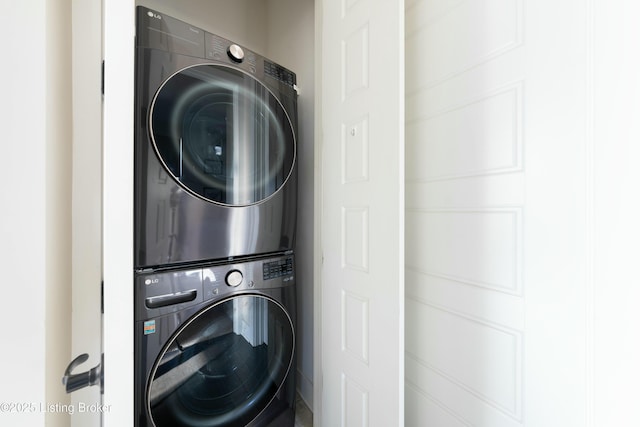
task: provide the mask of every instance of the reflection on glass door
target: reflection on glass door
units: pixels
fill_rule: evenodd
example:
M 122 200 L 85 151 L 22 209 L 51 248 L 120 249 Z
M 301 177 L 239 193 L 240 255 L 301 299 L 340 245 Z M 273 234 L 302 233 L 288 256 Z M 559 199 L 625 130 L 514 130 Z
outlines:
M 206 309 L 179 331 L 171 341 L 155 365 L 148 393 L 149 411 L 157 427 L 172 426 L 231 426 L 244 425 L 256 417 L 271 401 L 282 384 L 291 366 L 294 348 L 293 326 L 287 313 L 278 303 L 266 297 L 255 295 L 244 295 L 231 298 Z
M 251 76 L 230 68 L 208 64 L 189 67 L 175 74 L 164 83 L 154 98 L 150 113 L 150 126 L 154 147 L 162 163 L 176 181 L 191 193 L 206 200 L 227 205 L 242 206 L 260 202 L 275 193 L 287 180 L 293 168 L 295 156 L 295 141 L 292 124 L 283 107 L 269 90 Z

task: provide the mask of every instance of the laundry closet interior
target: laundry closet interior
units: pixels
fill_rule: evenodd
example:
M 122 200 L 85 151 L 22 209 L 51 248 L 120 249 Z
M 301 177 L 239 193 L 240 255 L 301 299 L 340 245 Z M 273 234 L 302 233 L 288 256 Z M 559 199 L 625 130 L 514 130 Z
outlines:
M 149 179 L 138 175 L 145 172 L 136 172 L 136 182 L 142 182 L 143 187 L 136 191 L 136 218 L 134 227 L 136 231 L 135 254 L 136 271 L 146 271 L 146 265 L 161 263 L 158 267 L 150 267 L 152 271 L 162 271 L 172 265 L 185 265 L 199 259 L 202 266 L 205 259 L 218 259 L 218 265 L 226 258 L 237 258 L 236 262 L 226 261 L 227 265 L 236 264 L 239 269 L 228 273 L 222 271 L 206 270 L 203 277 L 209 276 L 213 280 L 226 275 L 226 287 L 204 291 L 205 296 L 215 290 L 215 294 L 232 286 L 239 290 L 246 288 L 245 292 L 253 290 L 260 292 L 262 282 L 270 287 L 279 282 L 278 276 L 293 281 L 296 302 L 287 301 L 291 298 L 283 294 L 284 300 L 269 302 L 271 310 L 281 311 L 277 308 L 280 303 L 290 306 L 279 315 L 285 323 L 288 316 L 295 332 L 287 338 L 277 338 L 279 326 L 270 326 L 269 338 L 263 333 L 258 333 L 259 326 L 247 326 L 252 322 L 267 322 L 267 306 L 261 296 L 254 302 L 237 300 L 232 304 L 234 313 L 245 313 L 250 317 L 244 320 L 236 320 L 234 330 L 246 329 L 245 333 L 250 341 L 264 341 L 276 359 L 268 364 L 274 378 L 278 370 L 282 375 L 292 370 L 294 374 L 286 377 L 295 377 L 296 387 L 310 408 L 313 404 L 312 386 L 313 370 L 313 226 L 313 166 L 313 145 L 314 39 L 314 3 L 310 1 L 251 1 L 217 2 L 189 1 L 184 2 L 168 1 L 139 0 L 135 2 L 137 7 L 137 46 L 147 46 L 147 37 L 155 38 L 158 32 L 169 34 L 169 46 L 162 41 L 164 36 L 160 36 L 158 47 L 168 46 L 169 51 L 182 52 L 172 45 L 171 37 L 179 45 L 200 29 L 215 36 L 206 35 L 206 43 L 227 43 L 221 37 L 230 41 L 239 53 L 224 52 L 218 71 L 213 66 L 197 65 L 190 69 L 178 64 L 164 72 L 169 76 L 183 67 L 187 82 L 203 72 L 223 73 L 218 77 L 205 77 L 213 83 L 195 83 L 192 91 L 201 86 L 201 94 L 188 95 L 189 88 L 178 82 L 175 89 L 170 89 L 170 84 L 164 82 L 159 92 L 179 91 L 165 99 L 174 106 L 164 113 L 160 108 L 160 98 L 149 101 L 144 94 L 137 108 L 136 115 L 144 115 L 151 104 L 150 118 L 158 113 L 158 121 L 150 119 L 149 126 L 157 125 L 147 137 L 145 130 L 140 136 L 136 136 L 136 146 L 143 147 L 137 144 L 148 144 L 147 139 L 153 140 L 153 146 L 158 150 L 162 135 L 180 131 L 180 158 L 173 167 L 169 164 L 174 149 L 167 145 L 166 158 L 161 151 L 157 151 L 167 171 L 173 170 L 174 179 L 185 180 L 182 163 L 186 172 L 202 170 L 210 177 L 201 176 L 203 187 L 194 194 L 197 198 L 205 198 L 204 203 L 185 194 L 177 197 L 186 197 L 187 204 L 199 204 L 195 211 L 176 201 L 178 210 L 170 209 L 164 212 L 155 212 L 168 203 L 169 199 L 162 196 L 155 201 L 154 193 L 166 191 L 164 185 L 154 188 L 158 173 L 163 174 L 161 165 L 156 165 L 153 154 L 150 160 L 154 165 L 147 166 L 147 149 L 143 148 L 144 153 L 137 155 L 136 170 L 149 168 Z M 255 365 L 253 373 L 241 373 L 242 368 L 232 375 L 249 387 L 258 387 L 248 394 L 256 401 L 262 392 L 257 377 L 266 375 L 266 364 L 262 369 Z M 261 101 L 260 88 L 248 89 L 251 73 L 255 73 L 257 78 L 268 79 L 264 83 L 268 87 L 278 80 L 285 82 L 285 86 L 271 86 L 271 101 Z M 162 281 L 165 275 L 152 273 L 137 273 L 142 287 L 136 287 L 137 293 L 150 291 L 149 282 Z M 157 61 L 154 56 L 144 59 L 137 53 L 137 69 L 155 74 L 155 69 L 165 69 L 165 65 L 146 65 L 146 61 Z M 162 131 L 159 126 L 173 126 L 169 118 L 175 114 L 184 117 L 192 117 L 189 123 L 179 124 L 174 130 Z M 146 90 L 148 77 L 136 77 L 137 94 L 145 93 L 148 89 L 152 95 L 157 89 L 154 83 Z M 236 402 L 229 407 L 229 417 L 240 417 L 233 423 L 238 423 L 242 419 L 251 420 L 256 414 L 247 419 Z M 291 340 L 295 343 L 296 351 L 295 365 L 286 370 L 289 351 L 286 347 Z M 165 235 L 167 240 L 163 244 L 165 253 L 155 255 L 158 235 Z M 146 374 L 142 373 L 138 382 L 136 396 L 144 394 Z M 196 147 L 213 144 L 213 140 L 217 141 L 215 152 L 207 154 Z M 277 269 L 276 276 L 268 272 L 254 278 L 254 270 Z M 256 64 L 254 55 L 265 58 L 265 74 L 262 78 L 262 59 Z M 156 55 L 152 41 L 148 49 L 138 48 L 150 55 Z M 235 63 L 238 67 L 237 78 L 227 74 Z M 293 126 L 297 131 L 296 137 L 287 135 L 291 132 L 288 122 L 293 122 Z M 147 343 L 147 335 L 141 336 L 136 328 L 136 342 L 143 340 Z M 291 387 L 282 385 L 283 397 L 289 395 Z M 166 58 L 168 68 L 172 66 L 173 57 L 170 52 Z M 209 219 L 200 216 L 208 209 L 214 215 Z M 210 253 L 202 252 L 203 244 L 208 246 L 214 251 Z M 231 346 L 226 352 L 230 358 L 247 356 L 234 356 Z M 136 129 L 146 128 L 144 121 L 137 122 Z M 235 166 L 239 160 L 255 166 Z M 247 403 L 248 407 L 260 408 L 263 404 Z M 191 113 L 184 113 L 184 104 L 192 104 L 188 109 Z M 234 216 L 224 221 L 220 215 L 226 216 L 226 212 Z M 280 91 L 287 86 L 292 86 L 296 90 L 286 89 L 286 95 Z M 223 204 L 219 209 L 212 205 L 211 201 Z M 182 81 L 182 78 L 169 77 L 168 81 Z M 218 48 L 208 47 L 207 55 L 213 55 L 212 50 Z M 288 76 L 289 71 L 278 67 L 284 67 L 296 74 L 292 77 Z M 210 327 L 222 327 L 222 321 L 212 321 L 218 324 Z M 138 295 L 134 304 L 139 305 L 142 296 Z M 228 279 L 233 273 L 239 277 L 231 284 L 234 279 Z M 200 270 L 183 270 L 189 275 Z M 186 292 L 176 292 L 175 287 L 172 295 L 182 295 Z M 172 191 L 182 194 L 183 190 L 177 187 Z M 156 232 L 157 227 L 165 227 L 165 231 Z M 136 358 L 147 358 L 144 354 L 136 354 Z M 297 110 L 289 104 L 297 101 Z M 136 404 L 136 411 L 146 412 Z M 258 173 L 262 174 L 263 178 L 253 178 Z M 182 161 L 183 156 L 196 155 Z M 184 221 L 177 225 L 168 224 L 177 221 Z M 296 224 L 295 231 L 287 224 Z M 210 42 L 208 36 L 220 41 Z M 250 244 L 243 250 L 239 245 Z M 239 150 L 238 144 L 248 146 Z M 144 323 L 153 323 L 155 329 L 155 319 Z M 218 413 L 221 409 L 213 409 L 212 413 Z M 223 65 L 230 60 L 227 55 L 232 59 L 228 66 Z M 246 79 L 246 84 L 235 79 Z M 181 244 L 176 239 L 187 239 Z M 148 240 L 147 234 L 156 236 Z M 290 207 L 297 204 L 297 211 Z M 224 383 L 233 382 L 229 377 Z M 220 388 L 212 384 L 206 387 Z M 284 352 L 282 356 L 277 356 L 279 351 Z M 294 196 L 297 187 L 297 202 Z M 148 318 L 149 314 L 143 314 L 144 319 Z M 187 227 L 193 231 L 185 233 Z M 173 260 L 167 264 L 164 259 Z M 229 245 L 225 250 L 221 245 Z M 195 82 L 201 82 L 197 76 Z M 180 173 L 176 179 L 174 173 Z M 192 129 L 198 136 L 187 129 Z M 140 209 L 147 213 L 140 214 Z M 192 287 L 185 282 L 185 287 Z M 282 363 L 284 368 L 277 368 Z M 275 410 L 275 405 L 268 406 Z M 289 101 L 290 97 L 298 99 Z M 265 161 L 270 162 L 261 167 Z M 194 162 L 202 165 L 196 167 Z M 256 261 L 239 261 L 245 259 Z M 242 77 L 243 72 L 248 77 Z M 231 212 L 241 212 L 236 215 Z M 225 244 L 226 239 L 232 239 Z M 295 244 L 289 243 L 295 239 Z M 249 386 L 252 382 L 257 385 Z M 232 389 L 237 386 L 229 385 Z M 234 411 L 239 415 L 233 416 Z
M 332 352 L 337 355 L 344 332 L 329 326 L 330 331 L 320 334 L 318 328 L 319 307 L 323 305 L 339 311 L 341 305 L 357 303 L 346 312 L 348 319 L 334 313 L 327 317 L 349 326 L 349 348 L 359 340 L 368 340 L 366 309 L 352 293 L 342 302 L 320 303 L 318 297 L 319 240 L 318 236 L 319 190 L 318 173 L 322 168 L 318 162 L 317 116 L 318 58 L 321 44 L 319 34 L 332 34 L 334 31 L 318 31 L 318 11 L 323 2 L 275 1 L 254 1 L 235 2 L 175 1 L 141 1 L 135 3 L 225 38 L 296 73 L 298 139 L 297 144 L 298 191 L 297 230 L 294 251 L 297 290 L 296 371 L 297 390 L 308 406 L 316 410 L 319 389 L 318 340 L 328 336 L 334 341 Z M 134 64 L 126 50 L 131 49 L 131 34 L 123 30 L 121 18 L 131 13 L 133 2 L 105 1 L 103 11 L 104 105 L 103 190 L 104 216 L 103 249 L 105 290 L 104 307 L 124 307 L 135 304 L 129 295 L 122 295 L 123 283 L 130 282 L 131 260 L 120 248 L 134 245 L 125 229 L 134 226 L 124 210 L 109 209 L 115 204 L 126 206 L 134 194 L 126 194 L 133 178 L 131 172 L 118 166 L 132 154 L 123 142 L 130 137 L 127 130 L 138 113 L 130 110 L 130 97 L 134 90 L 131 74 Z M 386 323 L 385 314 L 395 319 L 383 334 L 375 334 L 377 346 L 395 354 L 391 360 L 380 356 L 373 366 L 375 372 L 392 373 L 391 381 L 395 381 L 393 411 L 383 411 L 394 419 L 401 413 L 400 391 L 402 346 L 387 339 L 400 340 L 402 318 L 396 308 L 388 310 L 388 290 L 395 294 L 396 303 L 402 281 L 396 279 L 386 280 L 383 275 L 376 275 L 379 286 L 378 306 L 372 318 Z M 104 312 L 104 348 L 105 366 L 117 366 L 119 371 L 131 370 L 129 357 L 120 351 L 118 343 L 134 340 L 126 334 L 130 324 L 129 312 L 120 317 Z M 131 388 L 130 378 L 123 376 L 111 377 L 106 370 L 110 385 L 105 388 L 105 399 L 119 410 L 106 415 L 106 422 L 128 422 L 131 397 L 120 392 Z M 352 45 L 354 65 L 348 76 L 348 85 L 354 85 L 356 95 L 364 93 L 365 60 L 368 26 L 359 23 Z M 336 20 L 351 9 L 357 10 L 360 18 L 366 17 L 369 2 L 329 2 Z M 366 240 L 359 236 L 358 229 L 363 229 L 362 217 L 356 217 L 351 238 L 360 240 L 348 254 L 347 264 L 363 250 Z M 380 143 L 380 167 L 371 166 L 383 180 L 397 184 L 400 176 L 396 167 L 395 179 L 387 180 L 383 175 L 388 172 L 388 150 Z M 385 121 L 387 103 L 376 103 L 380 117 L 373 126 L 398 131 L 401 115 L 395 114 L 392 128 Z M 395 112 L 399 111 L 401 75 L 395 72 L 389 85 Z M 379 392 L 372 405 L 380 409 L 389 401 L 387 389 L 378 381 Z M 349 156 L 356 169 L 364 167 L 366 157 L 351 152 Z M 398 213 L 404 208 L 400 199 L 391 203 L 379 197 L 374 197 Z M 376 18 L 378 29 L 387 28 L 388 14 L 379 11 Z M 333 165 L 339 165 L 339 147 L 332 147 L 328 157 Z M 389 3 L 396 20 L 400 22 L 401 4 Z M 350 396 L 338 397 L 335 383 L 329 395 L 335 404 Z M 335 288 L 323 291 L 334 298 L 344 298 L 344 294 Z M 339 76 L 327 77 L 333 89 L 341 88 Z M 400 26 L 389 44 L 400 46 Z M 402 249 L 398 239 L 392 253 L 401 256 Z M 339 362 L 333 361 L 334 378 L 339 378 Z M 387 262 L 374 262 L 376 269 L 387 270 Z M 393 150 L 397 166 L 401 163 L 397 144 Z M 400 71 L 402 61 L 390 61 L 391 67 Z M 340 227 L 326 227 L 337 233 L 333 241 L 339 241 Z M 363 127 L 361 132 L 351 132 L 361 139 L 368 134 Z M 339 56 L 341 51 L 339 41 L 331 51 Z M 326 252 L 333 258 L 342 252 L 330 249 Z M 365 374 L 368 382 L 376 380 L 377 374 Z M 392 229 L 374 223 L 371 227 L 377 230 Z M 397 217 L 391 220 L 397 231 L 401 225 Z M 377 244 L 378 252 L 388 250 L 386 244 Z M 386 78 L 383 67 L 377 67 L 380 76 Z M 402 191 L 388 191 L 396 197 L 401 197 Z M 122 173 L 114 176 L 107 171 L 117 169 Z M 398 272 L 399 256 L 392 264 Z M 341 286 L 345 281 L 333 280 L 335 286 Z M 397 135 L 385 140 L 402 141 Z M 329 407 L 328 414 L 340 415 Z M 365 270 L 355 266 L 361 276 Z M 334 131 L 342 128 L 334 123 Z M 342 68 L 331 66 L 333 72 Z

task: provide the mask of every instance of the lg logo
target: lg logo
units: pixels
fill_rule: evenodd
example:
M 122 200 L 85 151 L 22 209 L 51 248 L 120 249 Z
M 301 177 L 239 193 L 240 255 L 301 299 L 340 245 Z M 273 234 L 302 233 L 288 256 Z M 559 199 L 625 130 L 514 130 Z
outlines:
M 151 11 L 147 11 L 149 12 L 147 13 L 149 17 L 157 19 L 162 19 L 161 16 L 162 15 L 156 14 L 155 13 Z
M 158 278 L 154 278 L 152 279 L 146 279 L 145 281 L 145 285 L 148 285 L 155 284 L 159 283 L 159 279 Z

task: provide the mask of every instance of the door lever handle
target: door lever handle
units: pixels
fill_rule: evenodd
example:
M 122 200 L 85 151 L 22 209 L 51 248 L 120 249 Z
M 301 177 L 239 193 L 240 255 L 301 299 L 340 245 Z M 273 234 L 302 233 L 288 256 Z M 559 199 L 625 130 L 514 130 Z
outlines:
M 103 393 L 103 375 L 104 353 L 101 357 L 101 362 L 90 370 L 76 374 L 71 374 L 74 369 L 88 360 L 89 356 L 88 354 L 84 353 L 75 358 L 68 366 L 65 371 L 62 380 L 63 385 L 65 385 L 66 393 L 71 393 L 82 388 L 95 385 L 100 385 L 101 389 Z

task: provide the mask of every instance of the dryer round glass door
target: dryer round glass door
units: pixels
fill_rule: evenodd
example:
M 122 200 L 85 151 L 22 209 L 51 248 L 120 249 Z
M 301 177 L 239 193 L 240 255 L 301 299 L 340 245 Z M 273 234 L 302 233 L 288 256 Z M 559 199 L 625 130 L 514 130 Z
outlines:
M 292 364 L 295 344 L 293 325 L 289 316 L 282 306 L 270 298 L 256 295 L 242 295 L 225 300 L 206 309 L 189 321 L 174 335 L 157 360 L 151 372 L 151 380 L 147 389 L 147 404 L 150 415 L 156 427 L 195 426 L 219 427 L 226 426 L 244 426 L 258 416 L 270 403 L 285 380 Z
M 243 206 L 254 204 L 270 197 L 284 185 L 293 170 L 296 146 L 292 123 L 282 105 L 268 89 L 249 74 L 222 65 L 202 64 L 183 69 L 166 80 L 156 94 L 152 102 L 149 117 L 150 134 L 156 152 L 167 171 L 185 189 L 197 197 L 222 205 Z

